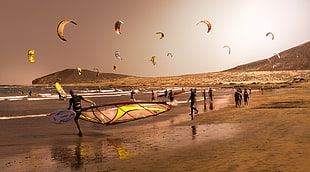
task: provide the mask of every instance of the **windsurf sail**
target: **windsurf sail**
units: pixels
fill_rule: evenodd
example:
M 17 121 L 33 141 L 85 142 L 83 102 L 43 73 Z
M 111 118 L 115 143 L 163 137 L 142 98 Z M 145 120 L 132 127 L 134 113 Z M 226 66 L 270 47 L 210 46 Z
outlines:
M 109 125 L 112 124 L 122 123 L 148 117 L 157 115 L 166 112 L 170 110 L 170 106 L 165 102 L 158 102 L 140 101 L 137 101 L 133 102 L 126 102 L 112 103 L 93 106 L 85 108 L 83 108 L 80 117 L 82 119 L 90 122 Z
M 61 95 L 61 97 L 66 98 L 67 96 L 66 92 L 64 90 L 61 85 L 57 82 L 55 83 L 55 87 L 59 95 Z

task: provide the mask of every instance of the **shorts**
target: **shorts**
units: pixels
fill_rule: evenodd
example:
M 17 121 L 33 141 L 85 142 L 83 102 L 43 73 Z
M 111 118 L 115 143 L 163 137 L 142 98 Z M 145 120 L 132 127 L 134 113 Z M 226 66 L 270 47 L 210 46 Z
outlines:
M 76 115 L 74 119 L 77 120 L 78 120 L 81 114 L 81 111 L 75 111 Z

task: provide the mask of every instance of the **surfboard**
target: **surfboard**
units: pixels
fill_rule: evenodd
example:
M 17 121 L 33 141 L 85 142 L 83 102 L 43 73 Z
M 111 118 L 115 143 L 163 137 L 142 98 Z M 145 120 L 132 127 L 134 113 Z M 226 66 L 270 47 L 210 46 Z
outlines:
M 70 110 L 69 110 L 63 109 L 65 110 L 57 110 L 50 113 L 50 121 L 53 123 L 57 124 L 61 124 L 66 123 L 74 118 L 75 118 L 76 114 L 74 111 Z

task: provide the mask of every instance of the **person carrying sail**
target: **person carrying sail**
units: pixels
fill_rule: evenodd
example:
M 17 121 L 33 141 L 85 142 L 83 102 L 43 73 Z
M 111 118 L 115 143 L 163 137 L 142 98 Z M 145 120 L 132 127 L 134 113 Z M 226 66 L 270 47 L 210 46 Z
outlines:
M 83 134 L 78 120 L 80 115 L 81 115 L 81 111 L 82 107 L 81 104 L 81 100 L 85 101 L 92 104 L 92 105 L 96 105 L 96 103 L 91 100 L 88 99 L 81 96 L 82 95 L 77 95 L 77 94 L 74 90 L 70 90 L 70 94 L 72 98 L 70 98 L 69 103 L 68 111 L 69 110 L 70 110 L 72 106 L 73 111 L 76 113 L 75 122 L 77 128 L 79 132 L 78 134 L 79 136 L 83 136 Z

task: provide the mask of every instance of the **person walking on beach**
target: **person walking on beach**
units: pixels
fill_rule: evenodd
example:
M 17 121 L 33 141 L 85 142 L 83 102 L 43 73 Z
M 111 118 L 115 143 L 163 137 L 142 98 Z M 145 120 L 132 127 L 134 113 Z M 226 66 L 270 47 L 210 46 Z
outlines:
M 134 96 L 135 92 L 134 90 L 131 90 L 131 101 L 135 101 L 136 100 Z
M 213 93 L 212 88 L 209 88 L 208 94 L 209 96 L 210 101 L 213 101 Z
M 174 95 L 173 90 L 170 90 L 168 94 L 168 96 L 170 103 L 173 103 L 174 101 Z
M 203 93 L 204 107 L 204 111 L 205 113 L 207 108 L 206 107 L 206 101 L 207 99 L 206 94 L 206 90 L 204 89 L 202 93 Z
M 195 106 L 196 100 L 196 89 L 191 89 L 191 93 L 189 98 L 188 101 L 189 102 L 190 100 L 190 104 L 191 112 L 189 115 L 191 116 L 191 120 L 195 119 L 193 117 L 193 111 L 195 110 L 198 115 L 198 110 Z
M 168 92 L 167 88 L 164 93 L 164 97 L 167 97 L 168 93 Z
M 238 89 L 237 89 L 235 93 L 234 92 L 235 103 L 235 107 L 240 107 L 241 103 L 240 105 L 241 100 L 240 102 L 240 96 L 241 94 Z
M 78 134 L 79 136 L 83 136 L 83 134 L 78 120 L 80 115 L 81 115 L 81 111 L 82 107 L 81 104 L 81 100 L 85 101 L 94 105 L 96 105 L 96 103 L 90 100 L 85 98 L 80 95 L 77 95 L 75 91 L 71 90 L 70 89 L 70 94 L 72 98 L 70 98 L 69 103 L 68 111 L 69 110 L 70 110 L 72 106 L 73 111 L 76 113 L 75 122 L 77 128 L 79 132 Z
M 245 90 L 244 88 L 244 96 L 243 94 L 244 99 L 244 103 L 247 107 L 248 105 L 249 95 L 246 88 Z
M 151 93 L 152 91 L 151 95 L 151 99 L 152 101 L 156 101 L 157 95 L 152 89 Z

